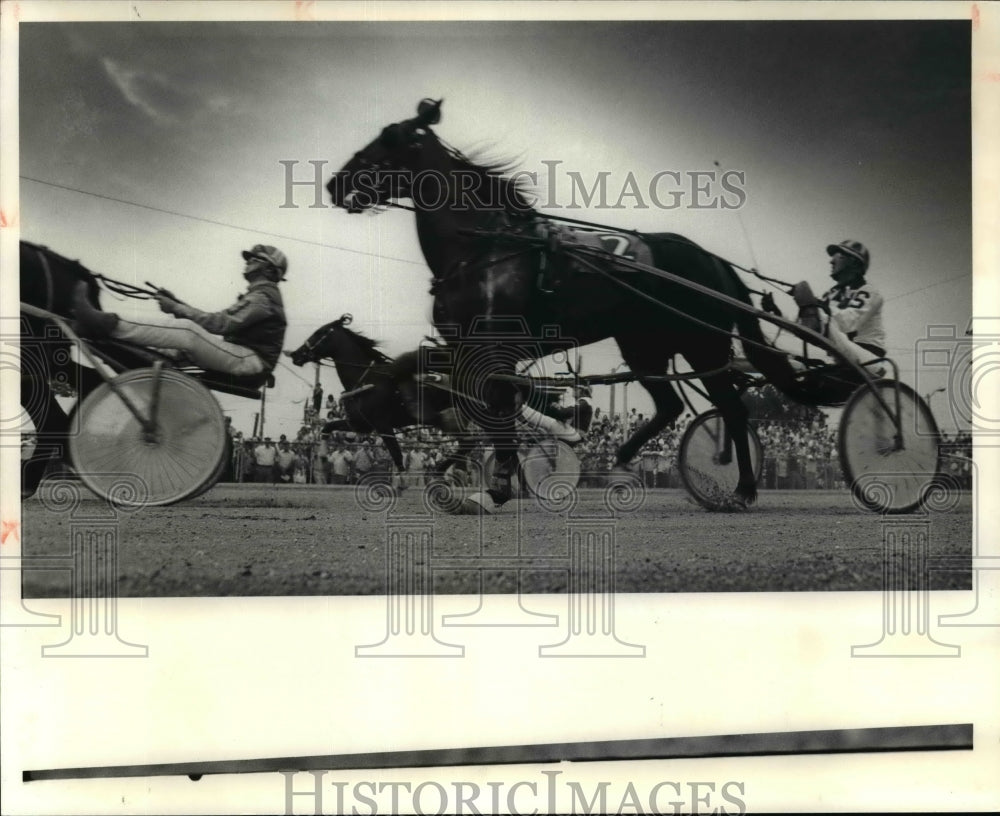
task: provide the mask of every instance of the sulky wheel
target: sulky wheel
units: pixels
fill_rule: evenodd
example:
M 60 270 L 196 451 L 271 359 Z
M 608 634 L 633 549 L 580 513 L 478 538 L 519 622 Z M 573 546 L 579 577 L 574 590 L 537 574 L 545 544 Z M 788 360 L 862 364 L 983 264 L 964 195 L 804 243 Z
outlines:
M 224 419 L 221 409 L 212 394 L 193 378 L 169 369 L 139 369 L 124 373 L 111 382 L 100 385 L 82 401 L 77 410 L 77 426 L 70 438 L 69 449 L 74 467 L 83 482 L 100 496 L 136 505 L 166 505 L 197 495 L 210 487 L 222 472 L 222 459 L 226 452 Z M 114 389 L 119 390 L 144 418 L 155 416 L 155 426 L 148 432 Z M 122 484 L 133 485 L 130 490 L 121 490 Z
M 929 407 L 909 386 L 889 380 L 878 380 L 872 387 L 860 386 L 844 406 L 840 424 L 838 446 L 845 480 L 859 502 L 870 510 L 881 513 L 909 513 L 920 506 L 938 475 L 940 465 L 938 428 Z M 894 413 L 897 385 L 899 398 L 901 446 L 897 444 L 895 424 L 875 395 L 877 391 Z
M 196 498 L 204 494 L 216 485 L 226 469 L 227 459 L 231 459 L 232 455 L 232 450 L 227 446 L 224 450 L 219 462 L 214 472 L 202 485 L 199 489 L 186 497 L 188 499 Z
M 735 449 L 729 439 L 721 412 L 713 409 L 699 415 L 690 423 L 681 440 L 678 462 L 681 479 L 689 493 L 701 506 L 714 510 L 729 501 L 739 482 L 739 472 Z M 753 425 L 748 425 L 748 438 L 751 460 L 755 479 L 759 481 L 763 459 L 762 445 Z
M 521 465 L 520 472 L 524 479 L 527 489 L 534 495 L 543 500 L 552 500 L 562 491 L 574 489 L 578 485 L 581 468 L 579 460 L 574 451 L 566 442 L 552 438 L 544 439 L 533 445 L 520 457 Z

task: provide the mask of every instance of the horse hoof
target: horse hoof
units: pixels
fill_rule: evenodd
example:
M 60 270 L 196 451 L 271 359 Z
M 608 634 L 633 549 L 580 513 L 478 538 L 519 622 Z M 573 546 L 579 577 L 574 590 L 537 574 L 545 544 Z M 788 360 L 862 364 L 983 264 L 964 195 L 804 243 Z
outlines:
M 745 512 L 749 510 L 753 500 L 749 500 L 745 497 L 737 493 L 733 493 L 728 495 L 717 495 L 710 501 L 697 502 L 688 496 L 688 501 L 693 504 L 701 504 L 707 511 L 724 513 L 729 512 Z
M 749 510 L 753 500 L 739 494 L 734 493 L 722 500 L 714 510 L 721 512 L 745 512 Z
M 476 492 L 466 497 L 463 501 L 457 513 L 460 515 L 492 515 L 500 512 L 504 504 L 498 504 L 488 492 Z

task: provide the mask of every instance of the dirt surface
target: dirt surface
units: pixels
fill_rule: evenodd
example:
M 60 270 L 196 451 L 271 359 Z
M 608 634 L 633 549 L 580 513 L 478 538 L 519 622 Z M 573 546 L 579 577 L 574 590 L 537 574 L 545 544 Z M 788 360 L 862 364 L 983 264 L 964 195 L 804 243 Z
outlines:
M 117 542 L 117 565 L 112 548 L 97 553 L 98 562 L 117 583 L 118 597 L 325 595 L 362 595 L 395 592 L 475 593 L 566 592 L 572 582 L 613 580 L 616 592 L 664 592 L 882 590 L 885 543 L 928 541 L 927 555 L 933 566 L 948 565 L 931 573 L 931 589 L 971 588 L 972 502 L 967 494 L 957 498 L 955 506 L 927 514 L 882 517 L 858 509 L 846 491 L 766 491 L 750 512 L 710 513 L 693 504 L 682 490 L 652 490 L 613 510 L 603 489 L 579 489 L 575 506 L 547 510 L 532 499 L 512 500 L 498 516 L 454 516 L 428 510 L 422 490 L 410 488 L 388 505 L 344 487 L 220 485 L 196 499 L 171 507 L 113 510 L 80 486 L 80 501 L 72 507 L 54 506 L 51 486 L 45 484 L 39 494 L 23 503 L 23 554 L 28 557 L 49 556 L 42 570 L 33 559 L 23 571 L 23 597 L 63 597 L 70 593 L 69 553 L 83 541 Z M 906 557 L 901 551 L 893 551 L 890 562 Z

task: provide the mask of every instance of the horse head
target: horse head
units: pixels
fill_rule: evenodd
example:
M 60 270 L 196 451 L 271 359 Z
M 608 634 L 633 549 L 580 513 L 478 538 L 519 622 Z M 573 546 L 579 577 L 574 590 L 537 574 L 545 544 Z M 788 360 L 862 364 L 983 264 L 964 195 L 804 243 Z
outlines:
M 328 182 L 327 187 L 334 205 L 355 213 L 386 205 L 390 200 L 412 197 L 413 172 L 419 169 L 418 156 L 428 141 L 437 141 L 429 126 L 439 123 L 441 117 L 440 108 L 443 100 L 424 99 L 419 103 L 417 117 L 385 126 L 379 136 L 351 158 Z
M 290 354 L 293 363 L 297 366 L 301 366 L 309 362 L 317 362 L 325 358 L 336 356 L 338 347 L 337 334 L 353 321 L 352 314 L 346 313 L 339 318 L 320 327 L 312 333 L 302 345 Z
M 42 245 L 32 243 L 22 240 L 20 244 L 20 298 L 26 303 L 55 313 L 63 317 L 72 317 L 73 292 L 80 281 L 87 283 L 87 297 L 95 307 L 100 308 L 98 281 L 94 274 L 77 260 L 71 260 Z

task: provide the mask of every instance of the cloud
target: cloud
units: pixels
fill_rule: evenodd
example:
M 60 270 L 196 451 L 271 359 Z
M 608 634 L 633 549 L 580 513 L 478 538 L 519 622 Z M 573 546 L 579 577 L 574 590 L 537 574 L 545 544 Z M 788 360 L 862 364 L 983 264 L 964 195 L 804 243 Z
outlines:
M 201 104 L 196 95 L 184 90 L 177 84 L 162 74 L 149 71 L 131 69 L 115 60 L 106 57 L 100 60 L 108 76 L 129 103 L 140 110 L 155 122 L 162 124 L 171 124 L 188 120 L 200 109 Z M 219 99 L 211 101 L 211 108 L 218 110 L 220 106 Z

